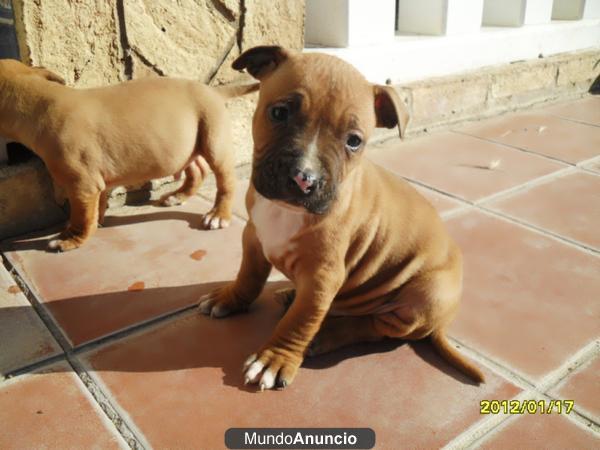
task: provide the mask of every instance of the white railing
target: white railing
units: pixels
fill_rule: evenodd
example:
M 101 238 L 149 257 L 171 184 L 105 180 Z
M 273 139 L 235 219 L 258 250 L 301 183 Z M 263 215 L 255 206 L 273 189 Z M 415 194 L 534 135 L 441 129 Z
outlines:
M 372 81 L 400 83 L 449 74 L 491 65 L 548 56 L 553 54 L 600 46 L 600 0 L 306 0 L 305 41 L 307 51 L 319 51 L 333 54 L 352 63 Z
M 308 45 L 318 45 L 328 47 L 347 47 L 389 42 L 396 34 L 451 35 L 474 33 L 481 31 L 482 26 L 511 27 L 518 27 L 551 23 L 552 19 L 559 20 L 600 19 L 600 0 L 326 0 L 306 0 L 305 40 Z

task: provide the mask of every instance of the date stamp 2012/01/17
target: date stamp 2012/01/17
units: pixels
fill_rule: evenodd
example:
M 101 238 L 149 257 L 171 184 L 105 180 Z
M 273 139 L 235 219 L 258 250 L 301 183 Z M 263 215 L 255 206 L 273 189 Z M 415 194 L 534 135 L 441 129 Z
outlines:
M 480 414 L 550 414 L 554 413 L 559 414 L 570 414 L 574 406 L 574 400 L 555 400 L 553 399 L 549 400 L 480 400 Z

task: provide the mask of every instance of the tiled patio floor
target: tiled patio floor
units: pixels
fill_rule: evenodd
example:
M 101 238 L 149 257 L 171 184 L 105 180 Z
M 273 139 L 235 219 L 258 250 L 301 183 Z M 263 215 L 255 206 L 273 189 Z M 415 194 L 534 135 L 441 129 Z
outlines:
M 123 447 L 216 449 L 224 447 L 224 431 L 231 427 L 370 427 L 376 431 L 376 448 L 600 448 L 600 98 L 592 97 L 521 114 L 512 114 L 402 143 L 395 139 L 372 145 L 368 156 L 409 181 L 437 207 L 465 255 L 465 286 L 462 307 L 450 331 L 453 341 L 485 370 L 487 382 L 478 388 L 446 364 L 425 343 L 407 344 L 390 341 L 375 345 L 360 345 L 306 361 L 295 382 L 286 390 L 260 393 L 243 385 L 241 367 L 243 360 L 266 340 L 283 312 L 272 293 L 286 282 L 275 272 L 261 298 L 247 314 L 216 321 L 196 313 L 193 306 L 201 294 L 234 277 L 241 257 L 241 234 L 246 216 L 243 206 L 245 180 L 236 197 L 236 218 L 228 230 L 199 231 L 199 217 L 211 204 L 200 196 L 182 207 L 168 209 L 145 206 L 112 211 L 106 223 L 83 249 L 62 254 L 44 252 L 45 240 L 52 230 L 2 243 L 5 268 L 0 266 L 0 448 L 100 448 Z M 481 399 L 547 401 L 562 399 L 575 401 L 571 414 L 480 414 Z

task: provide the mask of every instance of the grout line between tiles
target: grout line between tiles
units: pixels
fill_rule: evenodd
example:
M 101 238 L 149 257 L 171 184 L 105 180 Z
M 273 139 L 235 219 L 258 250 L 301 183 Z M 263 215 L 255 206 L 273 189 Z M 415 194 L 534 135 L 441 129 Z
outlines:
M 54 321 L 51 316 L 41 303 L 34 292 L 24 281 L 23 277 L 9 259 L 2 255 L 3 262 L 11 275 L 33 307 L 48 330 L 54 337 L 64 353 L 64 357 L 70 366 L 107 417 L 115 427 L 117 431 L 129 446 L 134 450 L 147 448 L 141 444 L 141 440 L 133 433 L 129 425 L 116 411 L 114 407 L 105 394 L 94 382 L 92 378 L 82 368 L 71 346 L 60 328 Z
M 456 200 L 464 205 L 470 206 L 477 210 L 487 214 L 504 220 L 510 223 L 519 225 L 527 229 L 541 234 L 582 251 L 595 256 L 600 255 L 600 250 L 578 241 L 563 236 L 501 212 L 492 209 L 483 205 L 478 202 L 472 202 L 443 191 L 420 181 L 406 177 L 402 177 L 403 179 Z M 440 214 L 441 217 L 446 220 L 461 214 L 469 210 L 471 208 L 463 207 Z M 535 183 L 539 179 L 534 179 L 510 189 L 513 190 L 520 190 L 528 187 L 529 183 Z M 559 170 L 562 176 L 568 175 L 571 171 L 575 171 L 576 167 L 571 167 Z M 541 177 L 547 181 L 547 177 L 557 174 L 554 173 Z
M 536 383 L 519 374 L 507 366 L 485 355 L 479 351 L 465 344 L 461 341 L 452 337 L 448 337 L 449 341 L 459 346 L 462 352 L 475 361 L 485 366 L 497 374 L 511 382 L 524 390 L 531 391 L 543 396 L 553 399 L 559 399 L 559 397 L 549 393 L 548 391 L 556 387 L 576 370 L 591 361 L 600 354 L 600 341 L 595 340 L 587 344 L 576 352 L 574 355 L 557 368 Z M 587 417 L 584 412 L 577 412 L 586 420 L 592 423 L 596 426 L 600 425 L 594 418 Z M 580 411 L 575 406 L 575 410 Z
M 549 390 L 555 387 L 578 368 L 592 360 L 600 353 L 600 341 L 595 340 L 587 344 L 558 368 L 546 376 L 538 383 L 530 381 L 499 362 L 466 345 L 456 338 L 448 337 L 451 342 L 460 346 L 461 351 L 470 358 L 483 365 L 510 382 L 523 389 L 523 392 L 512 398 L 519 400 L 543 399 L 548 400 L 561 400 L 560 396 L 556 396 L 548 393 Z M 457 436 L 443 448 L 450 449 L 457 449 L 470 448 L 486 438 L 497 428 L 512 417 L 512 415 L 500 414 L 486 417 L 480 420 Z M 576 423 L 583 428 L 591 430 L 596 433 L 600 433 L 600 424 L 594 419 L 578 408 L 576 403 L 574 409 L 568 414 L 562 415 L 568 420 Z
M 600 155 L 598 155 L 588 159 L 580 161 L 575 165 L 578 167 L 579 167 L 583 165 L 586 165 L 597 162 L 600 162 Z
M 483 141 L 506 147 L 513 149 L 518 150 L 522 152 L 540 157 L 555 162 L 557 162 L 571 166 L 575 166 L 575 164 L 568 161 L 563 160 L 559 158 L 544 154 L 538 152 L 514 145 L 497 141 L 492 139 L 478 136 L 461 131 L 455 130 L 451 130 L 451 132 L 462 135 L 467 136 Z
M 43 369 L 56 363 L 62 361 L 66 361 L 65 353 L 60 353 L 60 354 L 45 358 L 30 364 L 25 365 L 6 373 L 5 378 L 6 380 L 18 377 L 35 371 L 41 369 Z M 2 381 L 0 378 L 0 382 Z
M 546 394 L 549 390 L 554 388 L 568 376 L 578 368 L 590 361 L 600 354 L 600 340 L 597 339 L 590 342 L 579 350 L 562 364 L 561 366 L 544 377 L 538 384 L 538 390 Z
M 583 428 L 591 431 L 595 433 L 600 437 L 600 424 L 598 423 L 598 419 L 593 418 L 588 416 L 585 412 L 580 410 L 575 402 L 573 409 L 572 409 L 569 414 L 560 414 L 568 421 L 574 423 Z M 556 396 L 545 394 L 541 394 L 544 400 L 550 401 L 553 400 L 563 400 L 563 398 Z
M 600 163 L 600 154 L 599 156 L 593 157 L 589 159 L 582 161 L 576 164 L 576 167 L 586 173 L 591 174 L 596 176 L 600 176 L 600 172 L 597 171 L 587 167 L 584 167 L 588 165 L 596 162 Z
M 507 422 L 516 420 L 518 416 L 503 413 L 501 414 L 494 414 L 486 415 L 477 421 L 461 433 L 455 437 L 442 448 L 445 450 L 460 450 L 468 448 L 473 448 L 478 443 L 489 437 L 497 429 Z M 525 390 L 510 399 L 522 401 L 531 399 L 535 391 L 531 390 Z
M 477 350 L 465 344 L 461 341 L 453 337 L 449 336 L 449 341 L 460 347 L 461 352 L 462 352 L 470 358 L 479 363 L 485 366 L 494 372 L 512 383 L 523 390 L 535 390 L 536 388 L 535 383 L 524 376 L 511 369 L 506 365 L 491 358 Z
M 78 355 L 95 350 L 97 348 L 105 346 L 127 337 L 148 331 L 150 329 L 156 326 L 168 323 L 185 315 L 191 311 L 197 308 L 197 304 L 194 303 L 146 321 L 137 323 L 136 324 L 121 330 L 88 342 L 79 346 L 75 347 L 72 351 L 73 354 Z
M 468 211 L 474 209 L 474 206 L 470 204 L 466 203 L 458 207 L 448 211 L 441 213 L 440 212 L 440 217 L 444 220 L 448 220 L 455 217 L 467 212 Z
M 65 354 L 73 347 L 62 329 L 54 320 L 52 316 L 42 303 L 39 301 L 38 296 L 30 286 L 26 283 L 23 275 L 15 264 L 7 257 L 3 255 L 4 265 L 30 303 L 32 307 Z
M 549 182 L 569 175 L 578 171 L 575 166 L 567 166 L 545 175 L 539 177 L 521 184 L 495 193 L 479 199 L 473 202 L 475 205 L 479 205 L 496 200 L 507 197 L 520 192 L 526 191 L 532 188 L 545 184 Z
M 490 414 L 476 422 L 445 445 L 443 449 L 470 449 L 479 448 L 481 444 L 487 440 L 506 426 L 524 416 L 526 414 L 502 414 Z M 568 414 L 564 413 L 558 414 L 568 421 L 587 431 L 595 434 L 599 433 L 600 427 L 593 421 L 574 410 Z M 509 400 L 525 401 L 530 400 L 538 401 L 543 400 L 546 402 L 553 400 L 553 398 L 534 390 L 526 390 Z
M 114 407 L 116 411 L 122 419 L 127 421 L 129 426 L 136 434 L 143 446 L 143 448 L 151 449 L 152 447 L 146 440 L 142 431 L 138 429 L 133 419 L 126 410 L 120 406 L 118 402 L 111 396 L 107 396 L 108 400 L 114 403 Z M 95 385 L 103 392 L 111 392 L 110 390 L 103 381 L 88 364 L 85 360 L 77 360 L 83 370 Z
M 582 125 L 589 126 L 597 128 L 600 128 L 600 125 L 596 125 L 596 124 L 584 121 L 584 120 L 572 118 L 557 114 L 553 113 L 545 113 L 552 116 L 569 122 L 576 123 Z
M 589 254 L 595 256 L 600 256 L 600 250 L 578 241 L 568 238 L 532 224 L 498 211 L 496 211 L 480 205 L 476 205 L 476 208 L 483 213 L 499 218 L 507 222 L 520 225 L 525 228 L 538 233 Z
M 87 371 L 85 366 L 79 360 L 75 354 L 68 355 L 69 363 L 75 372 L 104 413 L 113 424 L 121 436 L 127 443 L 131 449 L 140 450 L 151 448 L 145 440 L 139 430 L 134 431 L 136 428 L 133 421 L 129 421 L 118 412 L 118 407 L 113 404 L 114 400 L 108 397 L 110 390 L 105 391 Z
M 428 189 L 433 191 L 444 196 L 449 197 L 462 203 L 469 205 L 474 206 L 473 202 L 466 200 L 454 194 L 446 192 L 440 189 L 425 183 L 419 180 L 404 176 L 399 175 L 401 178 L 409 182 Z
M 600 173 L 592 169 L 587 168 L 585 167 L 577 166 L 578 169 L 583 172 L 587 174 L 596 176 L 600 177 Z

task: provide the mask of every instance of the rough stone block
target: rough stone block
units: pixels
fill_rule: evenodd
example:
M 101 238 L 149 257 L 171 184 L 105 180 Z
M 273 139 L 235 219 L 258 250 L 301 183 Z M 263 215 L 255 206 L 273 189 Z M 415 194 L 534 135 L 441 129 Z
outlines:
M 411 118 L 411 128 L 425 126 L 431 123 L 450 122 L 455 121 L 459 118 L 471 117 L 485 108 L 489 85 L 489 76 L 476 74 L 457 76 L 433 79 L 425 82 L 417 82 L 404 86 L 411 90 L 412 103 Z
M 492 77 L 491 94 L 493 98 L 501 98 L 515 96 L 525 93 L 530 94 L 537 91 L 541 91 L 552 88 L 555 84 L 556 78 L 556 64 L 533 61 L 513 64 L 497 69 Z
M 239 2 L 216 0 L 209 2 L 199 2 L 188 0 L 173 2 L 169 0 L 131 0 L 124 3 L 124 21 L 127 33 L 127 41 L 132 53 L 136 54 L 138 60 L 162 75 L 183 77 L 208 82 L 216 72 L 232 47 L 236 43 L 239 17 Z M 140 73 L 134 73 L 135 78 Z
M 557 86 L 560 87 L 578 86 L 589 87 L 600 74 L 600 49 L 594 51 L 586 52 L 575 58 L 561 58 L 558 63 L 558 69 Z
M 15 19 L 15 26 L 19 42 L 21 57 L 33 65 L 42 65 L 62 75 L 70 85 L 85 86 L 98 86 L 120 81 L 124 78 L 121 60 L 122 56 L 116 6 L 116 0 L 97 1 L 93 0 L 78 0 L 77 2 L 55 1 L 13 0 Z
M 246 10 L 243 30 L 242 49 L 244 50 L 256 45 L 278 45 L 299 50 L 303 48 L 304 40 L 304 29 L 305 1 L 281 0 L 276 1 L 264 0 L 255 0 L 253 1 L 245 1 Z
M 0 239 L 21 234 L 33 230 L 53 225 L 66 219 L 66 214 L 54 200 L 54 194 L 52 182 L 40 159 L 35 161 L 13 166 L 0 167 L 0 223 Z

